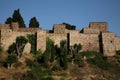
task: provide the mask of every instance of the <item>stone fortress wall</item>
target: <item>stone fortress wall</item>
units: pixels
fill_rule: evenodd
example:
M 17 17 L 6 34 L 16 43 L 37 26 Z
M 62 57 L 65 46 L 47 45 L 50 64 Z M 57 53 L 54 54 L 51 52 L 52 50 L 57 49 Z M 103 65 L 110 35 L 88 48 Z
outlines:
M 79 42 L 82 46 L 82 51 L 92 50 L 96 51 L 101 52 L 106 56 L 111 56 L 116 54 L 116 50 L 120 50 L 120 37 L 116 37 L 114 33 L 112 32 L 108 32 L 108 26 L 107 22 L 90 22 L 89 27 L 85 28 L 84 28 L 81 30 L 70 30 L 66 29 L 66 25 L 64 24 L 57 24 L 53 25 L 53 29 L 52 31 L 48 30 L 43 30 L 40 28 L 19 28 L 19 27 L 18 23 L 13 22 L 13 23 L 9 25 L 10 24 L 0 24 L 0 42 L 2 47 L 3 45 L 4 50 L 7 50 L 10 45 L 14 42 L 15 42 L 16 38 L 16 37 L 21 36 L 26 36 L 28 34 L 35 34 L 36 36 L 36 48 L 37 50 L 42 49 L 40 50 L 45 51 L 46 47 L 46 38 L 48 37 L 54 41 L 56 45 L 60 46 L 60 41 L 63 40 L 65 40 L 69 42 L 69 47 L 74 45 L 75 43 L 79 44 Z

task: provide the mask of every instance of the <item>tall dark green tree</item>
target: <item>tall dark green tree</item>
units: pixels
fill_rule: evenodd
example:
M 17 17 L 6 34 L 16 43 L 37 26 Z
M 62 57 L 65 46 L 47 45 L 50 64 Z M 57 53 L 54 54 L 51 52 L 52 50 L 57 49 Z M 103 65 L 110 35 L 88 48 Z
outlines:
M 37 17 L 34 17 L 30 19 L 29 28 L 39 28 L 39 23 L 36 18 Z
M 20 29 L 21 28 L 25 28 L 26 27 L 23 19 L 20 13 L 20 10 L 18 9 L 16 10 L 14 10 L 14 12 L 12 16 L 13 18 L 13 22 L 18 22 L 19 24 Z
M 55 55 L 54 48 L 54 41 L 48 38 L 47 37 L 46 44 L 46 51 L 48 54 L 50 61 L 53 62 L 54 60 L 54 53 Z
M 34 53 L 36 52 L 36 36 L 33 34 L 28 34 L 27 36 L 29 43 L 30 41 L 31 47 L 31 51 L 29 52 Z
M 68 67 L 67 54 L 67 41 L 66 40 L 62 40 L 60 43 L 60 49 L 61 51 L 59 56 L 60 58 L 60 66 L 64 68 L 62 69 L 65 69 L 65 71 Z

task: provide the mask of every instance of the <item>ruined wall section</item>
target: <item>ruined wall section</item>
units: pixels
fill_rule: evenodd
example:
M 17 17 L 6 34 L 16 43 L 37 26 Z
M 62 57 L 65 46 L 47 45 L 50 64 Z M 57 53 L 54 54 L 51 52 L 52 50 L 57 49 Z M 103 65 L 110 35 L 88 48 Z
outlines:
M 112 33 L 102 33 L 102 40 L 103 52 L 105 56 L 112 56 L 116 54 L 115 45 L 115 41 L 114 40 L 115 38 L 114 33 L 110 32 Z
M 36 44 L 37 48 L 35 49 L 39 50 L 39 49 L 44 52 L 46 49 L 46 31 L 44 30 L 41 30 L 37 31 L 37 37 Z
M 87 34 L 79 33 L 79 31 L 71 31 L 70 34 L 70 46 L 73 46 L 75 43 L 78 44 L 80 43 L 82 46 L 82 51 L 92 50 L 97 51 L 99 52 L 100 48 L 99 47 L 99 34 Z

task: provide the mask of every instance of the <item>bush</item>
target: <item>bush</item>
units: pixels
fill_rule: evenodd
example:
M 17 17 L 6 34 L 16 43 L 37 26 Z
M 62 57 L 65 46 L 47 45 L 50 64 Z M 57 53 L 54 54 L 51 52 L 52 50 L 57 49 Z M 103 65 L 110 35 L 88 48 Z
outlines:
M 94 55 L 96 56 L 92 58 L 88 58 L 87 61 L 91 64 L 95 65 L 103 69 L 108 69 L 110 65 L 111 64 L 107 62 L 107 57 L 103 56 L 104 55 L 97 53 L 99 54 Z
M 31 69 L 34 65 L 34 62 L 31 60 L 27 59 L 26 61 L 26 65 L 30 67 Z
M 110 65 L 111 64 L 107 62 L 107 57 L 103 56 L 101 53 L 93 51 L 86 51 L 82 52 L 75 56 L 74 61 L 75 64 L 79 65 L 83 64 L 83 57 L 85 56 L 88 63 L 95 65 L 103 69 L 107 69 Z
M 54 65 L 52 68 L 53 71 L 59 71 L 63 69 L 58 65 Z
M 119 64 L 120 62 L 120 57 L 118 60 Z
M 120 50 L 119 50 L 115 52 L 118 53 L 116 54 L 120 55 Z
M 7 56 L 6 61 L 8 64 L 11 64 L 17 61 L 17 56 L 15 54 L 11 54 Z
M 3 48 L 4 47 L 0 46 L 0 53 L 3 52 Z
M 82 58 L 79 56 L 78 56 L 74 59 L 74 63 L 78 65 L 82 64 L 83 62 Z
M 34 73 L 30 71 L 28 72 L 24 75 L 23 75 L 21 80 L 37 80 L 37 79 L 34 74 Z

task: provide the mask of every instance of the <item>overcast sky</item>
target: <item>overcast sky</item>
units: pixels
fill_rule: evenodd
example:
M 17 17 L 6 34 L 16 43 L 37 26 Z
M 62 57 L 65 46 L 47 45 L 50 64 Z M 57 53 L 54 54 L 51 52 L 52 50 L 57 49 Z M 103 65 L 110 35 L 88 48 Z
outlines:
M 83 27 L 87 27 L 89 24 L 89 22 L 108 22 L 109 31 L 112 32 L 116 32 L 114 33 L 118 36 L 120 36 L 120 0 L 0 0 L 0 23 L 4 23 L 6 20 L 6 18 L 11 17 L 13 13 L 13 11 L 19 8 L 22 16 L 25 22 L 26 26 L 30 25 L 29 24 L 29 20 L 33 17 L 35 16 L 39 22 L 41 27 L 44 29 L 52 29 L 54 23 L 55 24 L 59 24 L 65 22 L 74 25 L 78 26 L 77 27 L 77 29 L 82 29 Z

